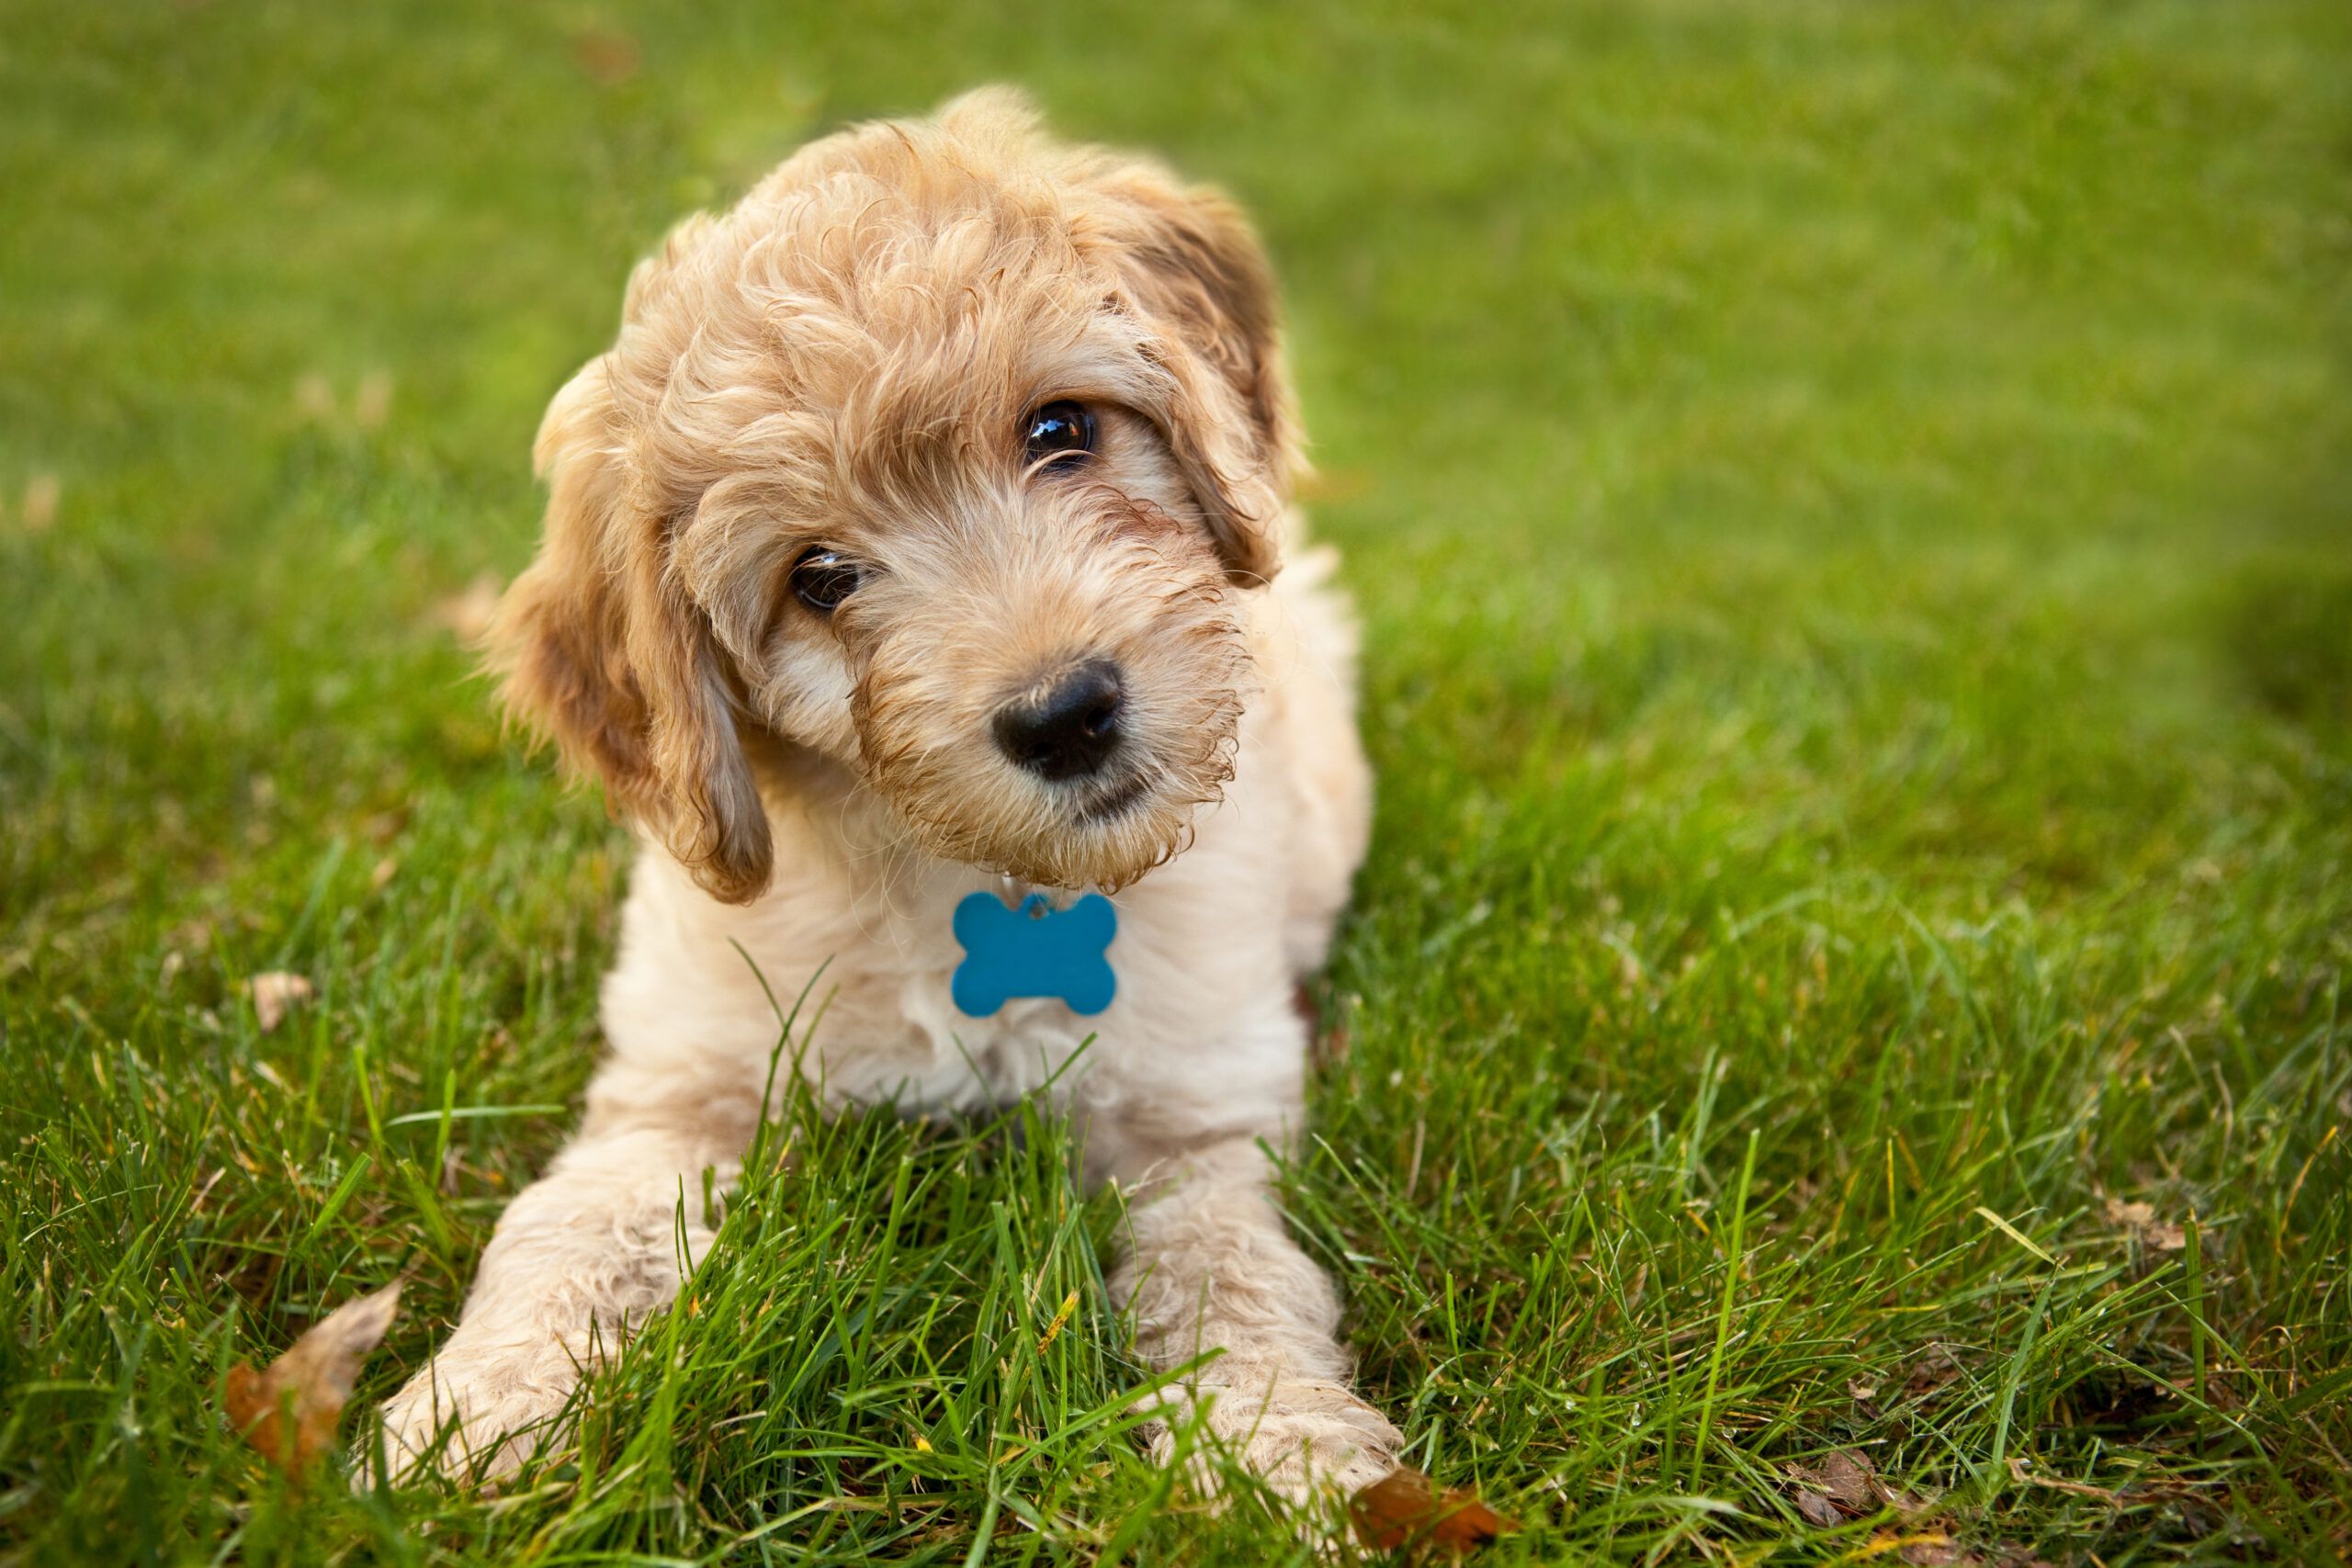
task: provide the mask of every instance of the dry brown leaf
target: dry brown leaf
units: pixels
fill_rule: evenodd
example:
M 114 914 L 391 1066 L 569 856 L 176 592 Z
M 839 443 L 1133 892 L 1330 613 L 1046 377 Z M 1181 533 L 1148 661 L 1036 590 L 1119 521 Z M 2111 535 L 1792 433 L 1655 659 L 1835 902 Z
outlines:
M 276 1031 L 292 1008 L 313 999 L 316 989 L 305 976 L 287 972 L 268 972 L 254 976 L 248 984 L 260 1028 L 265 1033 Z
M 1904 1385 L 1905 1397 L 1917 1401 L 1923 1401 L 1960 1377 L 1962 1369 L 1950 1346 L 1932 1342 L 1915 1360 L 1907 1371 Z
M 257 1450 L 291 1477 L 300 1478 L 334 1441 L 341 1413 L 351 1396 L 360 1368 L 394 1321 L 401 1288 L 398 1280 L 381 1290 L 346 1303 L 318 1322 L 262 1372 L 241 1361 L 228 1371 L 225 1407 L 232 1425 Z
M 1849 1515 L 1870 1511 L 1877 1506 L 1874 1469 L 1867 1457 L 1853 1450 L 1838 1450 L 1812 1463 L 1787 1462 L 1782 1467 L 1784 1476 L 1803 1491 L 1808 1491 L 1839 1506 Z
M 1838 1450 L 1811 1464 L 1790 1462 L 1782 1464 L 1782 1474 L 1792 1485 L 1792 1500 L 1801 1514 L 1814 1524 L 1826 1526 L 1886 1507 L 1905 1515 L 1922 1512 L 1928 1505 L 1906 1489 L 1893 1484 L 1880 1474 L 1868 1456 L 1854 1450 Z
M 1929 1501 L 1906 1489 L 1892 1485 L 1882 1477 L 1873 1481 L 1873 1489 L 1880 1502 L 1901 1515 L 1911 1516 L 1926 1512 L 1930 1506 Z
M 1823 1489 L 1831 1499 L 1850 1509 L 1866 1510 L 1876 1506 L 1876 1496 L 1873 1485 L 1874 1467 L 1866 1456 L 1850 1450 L 1837 1450 L 1821 1460 L 1818 1470 Z
M 470 646 L 477 643 L 488 630 L 501 595 L 501 581 L 494 573 L 485 571 L 475 576 L 463 590 L 440 601 L 434 609 L 434 618 L 454 634 L 459 642 Z
M 1430 1477 L 1413 1469 L 1402 1467 L 1356 1494 L 1350 1507 L 1357 1533 L 1366 1545 L 1379 1551 L 1415 1550 L 1436 1546 L 1456 1553 L 1481 1547 L 1519 1528 L 1516 1522 L 1499 1515 L 1465 1490 L 1449 1489 L 1441 1494 Z

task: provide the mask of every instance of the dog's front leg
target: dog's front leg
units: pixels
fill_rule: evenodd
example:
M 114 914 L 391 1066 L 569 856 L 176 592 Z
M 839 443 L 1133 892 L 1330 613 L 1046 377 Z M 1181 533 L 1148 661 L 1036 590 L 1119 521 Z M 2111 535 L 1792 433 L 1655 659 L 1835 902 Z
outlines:
M 540 1179 L 517 1195 L 496 1226 L 458 1325 L 429 1365 L 388 1402 L 383 1411 L 387 1459 L 396 1479 L 436 1460 L 454 1474 L 469 1468 L 485 1481 L 510 1475 L 535 1450 L 560 1437 L 560 1419 L 582 1371 L 675 1297 L 681 1277 L 681 1248 L 698 1260 L 712 1237 L 704 1214 L 703 1171 L 712 1168 L 722 1186 L 733 1180 L 757 1106 L 739 1115 L 712 1104 L 686 1105 L 673 1092 L 631 1100 L 624 1073 L 610 1069 L 594 1089 L 583 1129 Z
M 1174 1441 L 1172 1426 L 1203 1408 L 1208 1431 L 1277 1490 L 1296 1501 L 1326 1488 L 1351 1493 L 1390 1472 L 1401 1439 L 1396 1428 L 1349 1390 L 1350 1357 L 1336 1337 L 1340 1309 L 1329 1281 L 1289 1235 L 1268 1190 L 1269 1160 L 1256 1137 L 1223 1137 L 1168 1154 L 1125 1145 L 1114 1130 L 1098 1126 L 1089 1134 L 1098 1172 L 1119 1181 L 1128 1191 L 1132 1248 L 1113 1275 L 1114 1298 L 1135 1314 L 1139 1353 L 1152 1365 L 1169 1369 L 1216 1351 L 1185 1383 L 1154 1435 L 1155 1451 L 1165 1461 Z

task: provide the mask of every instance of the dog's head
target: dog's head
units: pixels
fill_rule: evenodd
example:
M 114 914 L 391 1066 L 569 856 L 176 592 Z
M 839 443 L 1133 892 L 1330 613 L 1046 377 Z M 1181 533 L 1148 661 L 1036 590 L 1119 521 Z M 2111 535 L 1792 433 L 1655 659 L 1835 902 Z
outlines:
M 951 103 L 934 121 L 859 127 L 805 148 L 723 217 L 690 219 L 631 279 L 618 341 L 558 394 L 540 432 L 537 459 L 552 490 L 541 554 L 507 593 L 491 637 L 508 702 L 654 831 L 714 896 L 741 902 L 767 885 L 773 858 L 756 756 L 773 740 L 830 757 L 886 798 L 932 852 L 1048 885 L 1120 886 L 1165 859 L 1228 775 L 1248 671 L 1237 601 L 1273 574 L 1295 448 L 1264 256 L 1234 208 L 1148 165 L 1047 141 L 1018 97 L 992 90 Z

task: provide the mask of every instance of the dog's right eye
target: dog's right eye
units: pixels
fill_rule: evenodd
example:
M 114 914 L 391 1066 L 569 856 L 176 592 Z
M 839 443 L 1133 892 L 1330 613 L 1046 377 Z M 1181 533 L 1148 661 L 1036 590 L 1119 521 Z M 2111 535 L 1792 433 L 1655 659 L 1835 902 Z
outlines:
M 800 601 L 820 614 L 831 614 L 862 583 L 862 571 L 855 562 L 827 547 L 817 547 L 803 554 L 792 570 L 791 584 Z
M 1078 402 L 1059 399 L 1033 410 L 1023 421 L 1025 455 L 1030 463 L 1069 457 L 1083 458 L 1095 446 L 1095 423 L 1092 414 Z

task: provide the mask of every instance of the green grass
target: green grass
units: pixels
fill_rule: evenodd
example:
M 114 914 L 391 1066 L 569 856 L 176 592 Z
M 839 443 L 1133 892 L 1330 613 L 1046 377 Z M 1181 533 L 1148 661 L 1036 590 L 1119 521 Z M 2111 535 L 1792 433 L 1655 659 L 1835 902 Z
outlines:
M 1541 20 L 1507 6 L 937 7 L 323 6 L 7 2 L 0 47 L 0 1553 L 28 1561 L 1305 1561 L 1260 1507 L 1214 1515 L 1145 1465 L 1119 1412 L 1136 1378 L 1098 1284 L 1112 1213 L 1072 1194 L 1050 1129 L 792 1122 L 793 1168 L 760 1161 L 689 1295 L 593 1388 L 582 1453 L 502 1499 L 286 1492 L 222 1427 L 224 1370 L 274 1354 L 322 1311 L 406 1272 L 409 1302 L 361 1401 L 424 1363 L 503 1204 L 561 1139 L 588 1070 L 625 846 L 599 807 L 507 742 L 435 607 L 478 574 L 520 565 L 537 521 L 525 454 L 544 400 L 611 332 L 626 267 L 684 209 L 725 199 L 803 136 L 1000 76 L 1023 80 L 1070 132 L 1159 148 L 1250 202 L 1286 276 L 1321 500 L 1369 623 L 1367 728 L 1383 779 L 1377 840 L 1326 987 L 1346 1049 L 1321 1069 L 1288 1211 L 1344 1285 L 1366 1385 L 1408 1432 L 1414 1461 L 1527 1522 L 1495 1561 L 1855 1562 L 1886 1531 L 2078 1562 L 2327 1559 L 2352 1550 L 2352 14 L 2339 5 L 1584 4 Z M 1935 1507 L 1823 1529 L 1802 1517 L 1782 1468 L 1847 1448 Z M 265 1036 L 240 986 L 270 968 L 312 977 L 320 1001 Z M 2195 1252 L 2115 1216 L 2114 1201 L 2198 1230 Z

